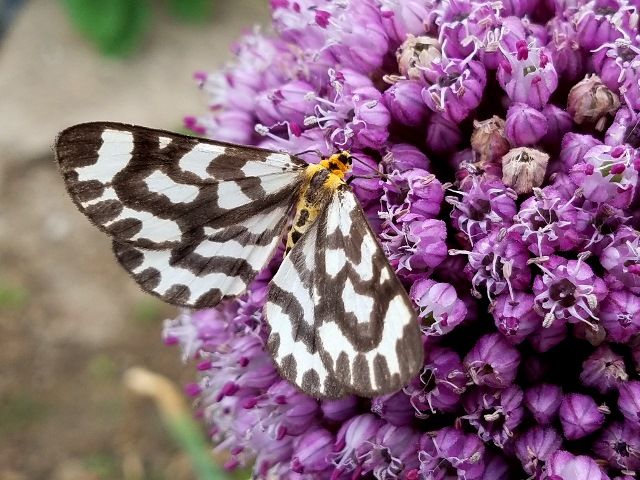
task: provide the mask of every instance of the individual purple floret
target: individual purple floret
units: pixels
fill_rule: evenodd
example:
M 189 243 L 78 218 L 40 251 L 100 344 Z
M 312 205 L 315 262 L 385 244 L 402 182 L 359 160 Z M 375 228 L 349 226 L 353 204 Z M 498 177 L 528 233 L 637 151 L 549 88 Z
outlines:
M 410 400 L 404 392 L 400 391 L 395 393 L 374 398 L 371 403 L 371 411 L 390 424 L 396 426 L 405 426 L 410 424 L 414 417 L 414 412 L 411 406 Z
M 527 408 L 539 425 L 549 425 L 556 417 L 563 399 L 561 387 L 553 384 L 540 384 L 529 388 L 525 392 L 524 401 Z
M 506 136 L 513 146 L 523 146 L 534 145 L 540 141 L 546 134 L 548 130 L 548 122 L 545 116 L 537 110 L 523 103 L 513 103 L 508 109 L 506 118 L 505 131 Z
M 452 285 L 445 283 L 436 283 L 435 281 L 425 278 L 414 283 L 410 291 L 410 296 L 417 307 L 418 314 L 421 319 L 421 327 L 425 335 L 430 336 L 439 336 L 448 333 L 465 319 L 467 308 L 463 301 L 459 299 L 456 290 Z
M 626 226 L 621 226 L 616 232 L 610 244 L 601 253 L 599 258 L 602 265 L 609 273 L 611 278 L 609 279 L 615 289 L 626 287 L 635 294 L 640 294 L 640 237 L 634 229 Z
M 486 84 L 486 72 L 484 67 L 480 62 L 456 59 L 455 58 L 447 59 L 443 57 L 440 62 L 432 64 L 424 73 L 428 86 L 423 89 L 422 96 L 424 103 L 432 110 L 452 122 L 458 123 L 465 119 L 479 104 Z
M 640 381 L 634 380 L 620 384 L 618 388 L 619 397 L 618 398 L 618 407 L 620 411 L 630 424 L 640 429 Z
M 497 328 L 506 338 L 511 344 L 517 344 L 523 341 L 527 336 L 540 328 L 542 321 L 542 317 L 534 310 L 534 295 L 517 290 L 512 297 L 509 293 L 505 292 L 496 297 L 491 307 L 491 311 Z
M 551 455 L 546 464 L 547 469 L 546 474 L 548 480 L 609 480 L 609 478 L 603 471 L 593 458 L 583 455 L 575 456 L 568 452 L 563 450 L 559 450 Z
M 535 478 L 540 478 L 545 469 L 546 463 L 549 459 L 560 447 L 562 443 L 562 439 L 556 430 L 551 427 L 534 426 L 522 434 L 515 440 L 514 447 L 516 456 L 520 461 L 525 472 Z
M 427 116 L 427 109 L 421 99 L 422 84 L 413 80 L 401 80 L 386 90 L 383 96 L 385 104 L 394 120 L 404 125 L 415 126 L 421 125 Z
M 505 59 L 500 63 L 497 73 L 497 78 L 501 86 L 513 102 L 521 102 L 527 104 L 532 108 L 539 109 L 543 108 L 558 85 L 558 76 L 549 54 L 539 47 L 529 44 L 524 39 L 517 42 L 515 50 L 501 49 Z
M 632 423 L 627 421 L 613 423 L 606 428 L 593 446 L 594 452 L 601 458 L 607 461 L 609 465 L 614 471 L 618 471 L 624 474 L 633 475 L 640 470 L 640 430 Z
M 600 317 L 601 323 L 605 330 L 608 339 L 614 342 L 628 343 L 632 337 L 640 333 L 640 298 L 629 291 L 623 290 L 610 291 L 610 293 L 601 304 L 600 313 Z
M 328 457 L 335 466 L 330 477 L 332 480 L 337 479 L 344 473 L 353 473 L 355 470 L 360 469 L 364 460 L 364 454 L 368 451 L 370 444 L 375 438 L 379 430 L 383 423 L 379 418 L 372 414 L 364 414 L 353 417 L 342 426 L 337 434 L 332 453 Z
M 607 288 L 603 280 L 594 275 L 593 271 L 583 259 L 568 261 L 558 256 L 554 256 L 545 261 L 538 262 L 537 266 L 544 272 L 534 279 L 533 290 L 536 297 L 536 309 L 544 316 L 543 327 L 548 327 L 555 322 L 567 322 L 571 323 L 584 322 L 589 325 L 593 325 L 598 319 L 596 315 L 599 303 L 604 299 L 607 293 Z
M 482 387 L 473 389 L 464 395 L 463 405 L 467 414 L 461 417 L 477 430 L 479 436 L 485 441 L 494 443 L 497 447 L 502 447 L 513 437 L 515 429 L 519 426 L 524 416 L 523 399 L 523 392 L 517 387 L 513 386 L 503 389 L 497 389 Z
M 592 397 L 587 395 L 571 393 L 565 395 L 560 406 L 559 414 L 565 438 L 569 440 L 576 440 L 592 433 L 599 429 L 603 424 L 605 420 L 605 413 L 609 412 L 608 408 L 604 406 L 598 406 Z
M 456 410 L 460 403 L 460 396 L 465 390 L 466 378 L 462 364 L 459 356 L 455 351 L 441 347 L 431 345 L 427 343 L 425 347 L 425 365 L 420 373 L 403 391 L 409 396 L 411 404 L 415 410 L 415 416 L 422 418 L 426 418 L 437 412 L 451 412 Z
M 585 385 L 596 389 L 601 393 L 607 393 L 629 379 L 628 375 L 626 371 L 625 364 L 623 357 L 613 352 L 607 344 L 603 344 L 594 351 L 582 364 L 582 371 L 580 375 L 580 379 Z
M 321 428 L 317 428 L 306 432 L 297 438 L 295 443 L 291 461 L 291 471 L 301 474 L 318 474 L 322 472 L 326 472 L 330 467 L 327 458 L 332 451 L 333 447 L 334 436 L 328 430 Z
M 362 464 L 363 472 L 372 472 L 375 478 L 401 478 L 417 468 L 419 464 L 417 453 L 420 442 L 420 434 L 412 428 L 407 426 L 398 427 L 388 424 L 379 429 L 374 439 L 369 442 L 362 455 L 363 462 Z
M 467 192 L 460 192 L 460 197 L 446 197 L 447 201 L 454 207 L 451 217 L 456 228 L 465 233 L 472 245 L 490 232 L 509 226 L 516 212 L 515 193 L 498 181 L 491 182 L 475 182 Z
M 420 478 L 426 478 L 436 480 L 444 480 L 453 476 L 467 480 L 482 480 L 485 467 L 483 459 L 485 449 L 483 444 L 478 437 L 472 434 L 466 434 L 452 427 L 448 427 L 433 433 L 427 433 L 422 436 L 418 453 L 418 458 L 420 462 L 419 470 Z
M 520 360 L 520 355 L 517 349 L 507 342 L 502 335 L 498 333 L 482 336 L 464 359 L 463 363 L 467 374 L 471 382 L 476 385 L 483 385 L 495 388 L 505 388 L 511 384 L 515 378 Z
M 498 295 L 504 292 L 509 294 L 510 299 L 514 300 L 514 291 L 527 288 L 531 280 L 531 273 L 528 263 L 529 255 L 525 245 L 517 235 L 508 233 L 504 230 L 499 232 L 494 231 L 476 243 L 471 252 L 460 250 L 450 250 L 449 254 L 468 254 L 469 262 L 465 270 L 470 278 L 473 287 L 472 293 L 479 298 L 483 297 L 481 291 L 486 292 L 487 298 L 491 301 Z

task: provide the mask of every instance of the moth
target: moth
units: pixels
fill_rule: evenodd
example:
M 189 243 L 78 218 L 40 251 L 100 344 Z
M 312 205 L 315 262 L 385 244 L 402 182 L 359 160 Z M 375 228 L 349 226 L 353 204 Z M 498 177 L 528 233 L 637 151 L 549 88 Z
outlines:
M 282 377 L 315 398 L 338 398 L 352 393 L 369 397 L 399 390 L 417 374 L 423 365 L 423 348 L 416 314 L 403 287 L 395 275 L 345 177 L 351 167 L 352 155 L 342 151 L 313 165 L 286 153 L 219 142 L 143 127 L 117 123 L 97 122 L 75 125 L 60 133 L 55 144 L 56 158 L 67 189 L 75 204 L 97 227 L 111 237 L 116 258 L 143 290 L 173 305 L 199 309 L 213 307 L 225 299 L 240 296 L 270 260 L 286 235 L 286 256 L 269 285 L 264 315 L 271 329 L 266 346 Z

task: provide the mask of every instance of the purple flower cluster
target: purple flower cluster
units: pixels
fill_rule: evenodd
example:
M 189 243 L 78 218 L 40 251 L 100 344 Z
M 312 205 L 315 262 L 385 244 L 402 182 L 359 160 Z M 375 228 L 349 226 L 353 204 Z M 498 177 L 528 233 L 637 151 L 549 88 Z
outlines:
M 529 478 L 544 480 L 631 480 L 640 473 L 640 274 L 640 188 L 640 46 L 638 0 L 271 0 L 274 33 L 266 35 L 258 31 L 245 35 L 235 47 L 236 61 L 221 72 L 195 75 L 210 98 L 210 113 L 185 119 L 188 127 L 211 138 L 297 153 L 309 161 L 344 148 L 355 156 L 353 187 L 391 263 L 416 306 L 423 334 L 425 364 L 419 375 L 400 392 L 369 400 L 352 397 L 331 401 L 311 399 L 281 379 L 264 347 L 268 329 L 262 313 L 268 282 L 277 268 L 281 252 L 242 297 L 210 310 L 182 314 L 165 325 L 165 342 L 180 345 L 185 359 L 196 359 L 199 381 L 186 387 L 218 448 L 228 452 L 227 469 L 253 463 L 256 478 L 322 479 L 493 480 Z

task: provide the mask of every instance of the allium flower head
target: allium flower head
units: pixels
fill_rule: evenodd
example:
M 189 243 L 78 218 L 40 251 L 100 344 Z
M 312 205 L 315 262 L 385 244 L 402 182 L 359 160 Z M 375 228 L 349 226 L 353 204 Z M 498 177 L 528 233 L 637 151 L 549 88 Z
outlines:
M 180 346 L 183 360 L 194 360 L 198 378 L 185 387 L 218 450 L 226 450 L 226 469 L 252 465 L 256 480 L 436 479 L 493 480 L 632 480 L 640 471 L 640 197 L 640 48 L 638 0 L 271 0 L 273 31 L 251 30 L 233 47 L 234 60 L 220 71 L 193 75 L 210 101 L 206 115 L 185 117 L 185 126 L 212 139 L 289 152 L 310 163 L 347 148 L 355 160 L 347 180 L 416 310 L 423 334 L 424 363 L 418 375 L 400 390 L 375 398 L 314 399 L 281 379 L 265 347 L 270 327 L 263 313 L 270 282 L 284 255 L 282 248 L 241 298 L 226 300 L 213 309 L 183 313 L 165 324 L 164 343 Z

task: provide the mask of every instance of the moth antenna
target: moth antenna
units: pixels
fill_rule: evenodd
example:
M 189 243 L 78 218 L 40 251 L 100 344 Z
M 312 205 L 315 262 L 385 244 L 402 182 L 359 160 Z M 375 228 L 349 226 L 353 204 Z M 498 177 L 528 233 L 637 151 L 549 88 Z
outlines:
M 361 159 L 351 154 L 352 159 L 358 162 L 369 170 L 373 172 L 373 175 L 366 176 L 360 175 L 355 175 L 351 174 L 350 178 L 347 180 L 347 184 L 350 184 L 354 179 L 361 178 L 365 179 L 378 178 L 382 179 L 386 181 L 388 179 L 388 175 L 371 166 L 365 162 Z

